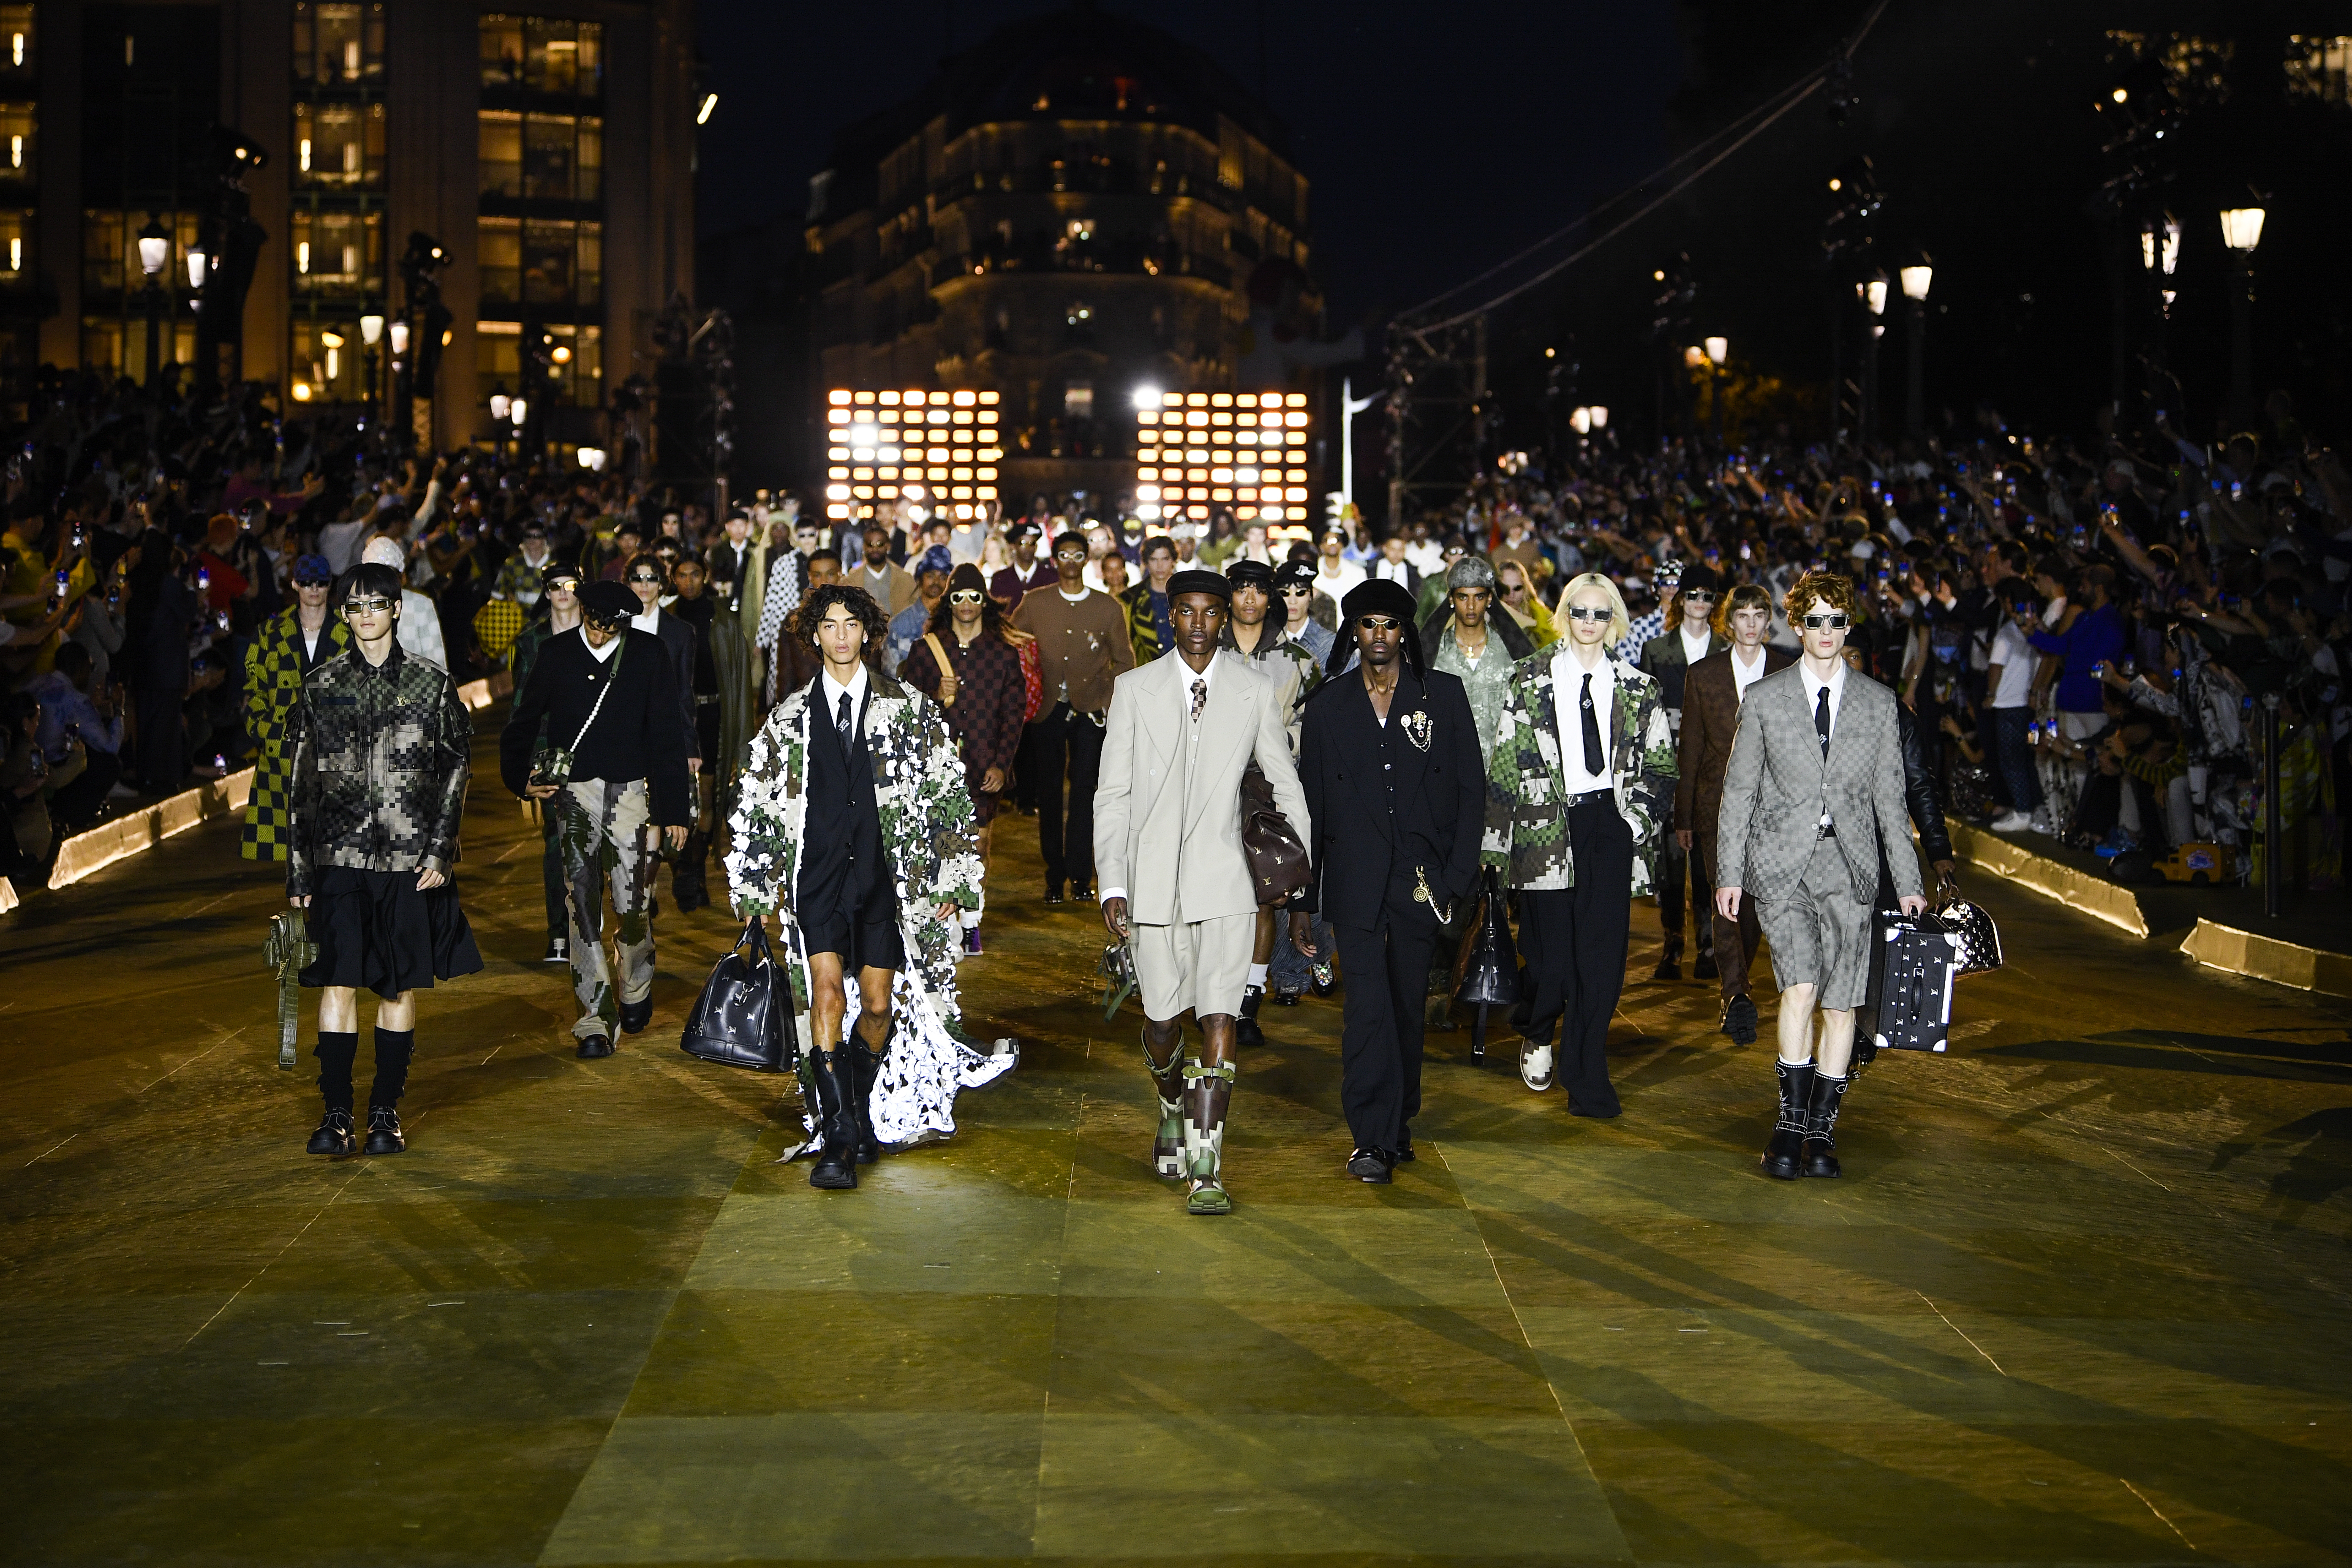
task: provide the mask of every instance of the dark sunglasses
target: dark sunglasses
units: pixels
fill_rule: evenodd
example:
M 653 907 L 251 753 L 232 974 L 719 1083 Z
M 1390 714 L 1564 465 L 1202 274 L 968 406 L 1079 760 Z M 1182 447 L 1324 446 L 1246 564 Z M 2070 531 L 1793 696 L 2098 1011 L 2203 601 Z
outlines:
M 952 605 L 978 605 L 983 601 L 984 595 L 982 592 L 974 590 L 962 590 L 950 593 L 947 596 L 948 602 Z
M 1809 629 L 1846 629 L 1850 623 L 1850 617 L 1843 613 L 1828 615 L 1808 615 L 1802 617 L 1802 625 Z
M 1368 630 L 1386 631 L 1398 629 L 1401 624 L 1395 617 L 1387 616 L 1366 616 L 1359 619 L 1359 626 Z
M 628 624 L 631 617 L 626 616 L 608 616 L 594 615 L 583 615 L 584 624 L 602 631 L 610 632 L 617 631 Z
M 297 575 L 294 579 L 295 585 L 299 587 L 323 587 L 330 586 L 332 581 L 331 577 Z
M 1706 591 L 1688 591 L 1682 595 L 1685 602 L 1698 604 L 1711 604 L 1716 602 L 1717 596 L 1714 593 Z
M 640 574 L 632 575 L 626 580 L 632 584 L 658 584 L 662 582 L 662 578 L 657 575 L 647 575 Z
M 1605 607 L 1577 606 L 1565 609 L 1564 614 L 1569 619 L 1591 623 L 1606 622 L 1612 618 L 1612 612 Z

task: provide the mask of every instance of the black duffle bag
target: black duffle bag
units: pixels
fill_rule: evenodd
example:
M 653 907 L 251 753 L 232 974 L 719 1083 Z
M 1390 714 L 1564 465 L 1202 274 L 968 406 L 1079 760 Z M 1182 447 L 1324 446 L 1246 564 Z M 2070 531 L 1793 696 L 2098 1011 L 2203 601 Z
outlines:
M 737 944 L 716 963 L 686 1022 L 681 1039 L 682 1051 L 704 1061 L 768 1072 L 786 1072 L 797 1068 L 799 1054 L 793 994 L 788 971 L 772 952 L 763 921 L 746 924 Z

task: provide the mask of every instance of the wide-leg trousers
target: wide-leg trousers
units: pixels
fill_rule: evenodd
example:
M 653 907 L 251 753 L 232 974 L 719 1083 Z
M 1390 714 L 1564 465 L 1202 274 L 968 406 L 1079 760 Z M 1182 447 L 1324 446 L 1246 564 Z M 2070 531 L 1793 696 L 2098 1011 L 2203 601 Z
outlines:
M 1628 942 L 1633 842 L 1631 830 L 1608 796 L 1570 805 L 1567 816 L 1575 885 L 1566 889 L 1523 889 L 1519 892 L 1520 949 L 1536 993 L 1525 1033 L 1535 1045 L 1551 1044 L 1556 1023 L 1559 1027 L 1555 1070 L 1577 1114 L 1614 1117 L 1622 1107 L 1608 1074 L 1605 1047 L 1608 1029 L 1622 992 Z
M 1093 881 L 1093 805 L 1106 730 L 1098 720 L 1058 703 L 1030 727 L 1037 766 L 1037 804 L 1040 843 L 1047 886 L 1054 888 Z M 1067 774 L 1067 807 L 1065 811 L 1065 771 Z
M 576 1038 L 613 1035 L 621 1002 L 635 1004 L 649 995 L 655 975 L 656 946 L 649 912 L 657 830 L 651 826 L 646 782 L 590 781 L 572 783 L 551 799 L 562 810 L 559 837 L 563 860 L 569 924 L 568 959 L 580 1016 L 572 1029 Z M 603 908 L 608 881 L 614 912 L 619 984 L 616 994 L 603 942 Z
M 1357 1148 L 1397 1152 L 1404 1145 L 1408 1123 L 1420 1111 L 1426 994 L 1436 922 L 1423 908 L 1402 913 L 1384 906 L 1373 929 L 1337 923 L 1335 932 L 1341 968 L 1346 977 L 1343 1011 L 1341 1102 Z
M 1708 831 L 1695 835 L 1692 864 L 1696 880 L 1703 880 L 1709 889 L 1707 919 L 1713 933 L 1713 951 L 1719 973 L 1720 994 L 1725 1001 L 1750 994 L 1749 968 L 1762 939 L 1753 898 L 1742 898 L 1738 918 L 1727 921 L 1712 907 L 1718 845 L 1717 836 Z

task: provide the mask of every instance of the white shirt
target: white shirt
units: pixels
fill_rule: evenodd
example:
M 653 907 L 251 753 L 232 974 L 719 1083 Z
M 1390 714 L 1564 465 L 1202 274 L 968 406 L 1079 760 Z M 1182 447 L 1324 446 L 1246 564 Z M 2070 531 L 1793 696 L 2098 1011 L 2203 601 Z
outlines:
M 1408 574 L 1413 570 L 1408 561 L 1391 562 L 1383 558 L 1373 564 L 1371 576 L 1409 586 Z
M 2004 621 L 1995 632 L 1990 661 L 2001 667 L 2001 678 L 1998 688 L 1990 694 L 1988 706 L 1996 709 L 2023 708 L 2030 702 L 2032 684 L 2039 658 L 2025 635 L 2011 621 Z
M 1570 796 L 1614 787 L 1610 770 L 1614 675 L 1614 662 L 1603 655 L 1589 671 L 1577 658 L 1572 646 L 1565 638 L 1550 662 L 1555 687 L 1556 726 L 1561 758 L 1564 787 Z M 1591 678 L 1591 693 L 1603 755 L 1601 770 L 1596 773 L 1585 766 L 1580 706 L 1586 675 Z
M 835 681 L 829 664 L 821 672 L 820 683 L 824 700 L 823 722 L 837 726 L 841 698 L 845 693 L 850 699 L 849 709 L 854 723 L 863 712 L 868 679 L 866 666 L 861 662 L 856 667 L 848 686 L 843 686 Z
M 600 664 L 609 661 L 618 651 L 622 639 L 617 637 L 609 637 L 601 645 L 590 643 L 584 635 L 584 628 L 575 628 L 572 635 L 578 636 L 592 656 Z
M 1734 677 L 1736 703 L 1744 700 L 1745 691 L 1765 674 L 1768 663 L 1763 647 L 1754 648 L 1752 663 L 1743 662 L 1743 652 L 1736 644 L 1731 652 L 1731 666 Z
M 1712 635 L 1710 631 L 1703 628 L 1694 636 L 1686 621 L 1679 630 L 1687 665 L 1696 664 L 1706 656 Z
M 631 616 L 630 624 L 634 628 L 657 636 L 660 613 L 659 604 L 654 607 Z
M 1802 674 L 1806 704 L 1809 713 L 1818 710 L 1822 691 L 1828 692 L 1828 709 L 1832 736 L 1835 729 L 1847 667 L 1841 656 L 1832 661 L 1832 671 L 1826 682 L 1818 679 L 1808 668 Z M 1825 810 L 1820 817 L 1820 826 L 1825 830 L 1832 826 L 1832 816 Z
M 1317 569 L 1316 586 L 1337 600 L 1344 596 L 1347 592 L 1365 580 L 1365 573 L 1361 567 L 1344 560 L 1339 561 L 1337 571 L 1328 570 L 1329 558 L 1318 557 Z

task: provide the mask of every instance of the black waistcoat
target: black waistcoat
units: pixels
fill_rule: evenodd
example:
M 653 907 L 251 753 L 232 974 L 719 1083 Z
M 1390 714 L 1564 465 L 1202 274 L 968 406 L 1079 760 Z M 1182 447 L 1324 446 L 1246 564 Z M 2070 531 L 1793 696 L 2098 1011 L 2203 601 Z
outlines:
M 854 913 L 877 895 L 887 900 L 892 892 L 882 838 L 870 751 L 866 741 L 863 710 L 856 714 L 851 747 L 843 747 L 831 712 L 825 710 L 824 682 L 820 675 L 810 696 L 811 733 L 808 752 L 808 795 L 795 900 L 804 923 L 835 912 Z M 870 684 L 865 700 L 873 699 Z

